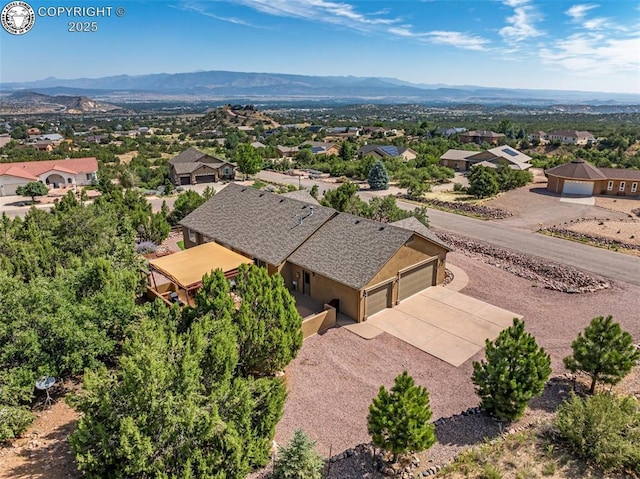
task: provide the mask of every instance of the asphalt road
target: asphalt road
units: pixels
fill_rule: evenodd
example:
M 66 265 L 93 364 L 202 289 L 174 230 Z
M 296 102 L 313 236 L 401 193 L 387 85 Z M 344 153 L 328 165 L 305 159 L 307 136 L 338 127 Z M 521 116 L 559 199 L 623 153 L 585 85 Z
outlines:
M 428 209 L 429 223 L 434 227 L 506 248 L 518 252 L 540 257 L 560 263 L 565 264 L 612 279 L 640 285 L 640 257 L 620 253 L 575 242 L 547 236 L 502 224 L 498 221 L 485 221 L 432 209 Z M 298 178 L 271 172 L 261 172 L 258 177 L 271 181 L 298 185 Z M 339 186 L 321 181 L 302 179 L 301 186 L 308 188 L 317 183 L 321 192 Z M 369 192 L 365 190 L 358 193 L 365 202 L 378 195 L 386 195 L 390 192 Z M 399 200 L 397 203 L 400 208 L 412 211 L 417 205 Z

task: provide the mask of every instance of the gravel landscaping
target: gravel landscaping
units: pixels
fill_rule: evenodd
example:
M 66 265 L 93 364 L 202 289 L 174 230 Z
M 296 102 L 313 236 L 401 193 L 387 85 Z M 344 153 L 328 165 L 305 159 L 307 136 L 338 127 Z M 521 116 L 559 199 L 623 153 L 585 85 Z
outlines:
M 278 424 L 276 440 L 282 445 L 291 438 L 296 428 L 302 428 L 317 444 L 318 452 L 325 457 L 333 456 L 370 440 L 366 426 L 368 407 L 381 384 L 391 388 L 395 376 L 406 369 L 418 383 L 429 389 L 434 419 L 451 416 L 479 405 L 471 381 L 472 361 L 483 359 L 484 351 L 480 352 L 457 369 L 387 334 L 383 334 L 371 340 L 365 340 L 343 328 L 335 328 L 306 340 L 298 357 L 287 369 L 289 396 L 282 421 Z M 454 251 L 448 255 L 448 261 L 464 270 L 469 277 L 469 284 L 460 292 L 523 315 L 528 329 L 551 355 L 554 375 L 565 373 L 561 358 L 571 353 L 571 342 L 594 316 L 612 314 L 616 320 L 640 342 L 640 324 L 637 319 L 640 308 L 640 287 L 616 282 L 608 289 L 586 294 L 573 295 L 533 286 L 533 282 Z M 481 415 L 457 416 L 455 426 L 439 431 L 441 443 L 424 454 L 423 465 L 431 459 L 433 464 L 452 458 L 459 450 L 474 443 L 486 428 L 496 430 L 492 420 Z M 368 459 L 355 455 L 356 459 L 347 458 L 334 464 L 330 477 L 355 478 L 382 477 L 370 468 L 364 469 Z M 524 421 L 532 421 L 549 414 L 552 408 L 542 399 L 534 402 Z M 476 421 L 488 421 L 486 427 Z

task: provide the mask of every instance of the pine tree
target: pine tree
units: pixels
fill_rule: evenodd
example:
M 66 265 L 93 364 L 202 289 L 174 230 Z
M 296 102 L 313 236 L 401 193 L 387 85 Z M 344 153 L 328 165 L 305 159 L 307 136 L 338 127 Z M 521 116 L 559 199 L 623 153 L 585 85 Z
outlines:
M 476 387 L 476 393 L 481 397 L 481 407 L 486 410 L 505 420 L 513 420 L 521 417 L 530 399 L 541 394 L 545 384 L 551 372 L 550 357 L 543 348 L 538 346 L 533 336 L 525 332 L 525 323 L 514 317 L 513 325 L 501 332 L 495 342 L 487 340 L 486 345 L 485 359 L 481 362 L 474 362 L 472 380 Z
M 239 369 L 243 375 L 266 376 L 282 370 L 297 354 L 302 345 L 301 317 L 296 308 L 295 301 L 286 287 L 280 274 L 269 276 L 266 269 L 253 265 L 241 265 L 236 277 L 237 293 L 242 299 L 240 306 L 234 314 L 234 321 L 237 327 L 240 353 Z
M 421 386 L 416 386 L 413 378 L 405 371 L 394 379 L 394 385 L 389 393 L 382 385 L 377 396 L 369 407 L 368 424 L 368 431 L 372 438 L 374 445 L 394 454 L 394 463 L 399 455 L 411 451 L 418 452 L 428 449 L 436 442 L 434 425 L 428 421 L 433 417 L 430 407 L 428 390 Z
M 632 336 L 627 332 L 622 330 L 619 324 L 614 322 L 611 316 L 593 318 L 589 326 L 572 342 L 573 355 L 564 358 L 564 365 L 572 372 L 582 371 L 591 378 L 590 393 L 594 393 L 597 381 L 601 381 L 606 384 L 615 385 L 627 375 L 640 359 L 640 350 L 634 346 Z
M 323 460 L 314 450 L 315 442 L 309 440 L 301 429 L 297 429 L 293 437 L 289 443 L 278 451 L 278 456 L 274 464 L 272 479 L 322 479 Z
M 386 168 L 385 164 L 380 160 L 376 160 L 371 167 L 368 174 L 368 184 L 372 190 L 387 190 L 389 187 L 389 175 Z

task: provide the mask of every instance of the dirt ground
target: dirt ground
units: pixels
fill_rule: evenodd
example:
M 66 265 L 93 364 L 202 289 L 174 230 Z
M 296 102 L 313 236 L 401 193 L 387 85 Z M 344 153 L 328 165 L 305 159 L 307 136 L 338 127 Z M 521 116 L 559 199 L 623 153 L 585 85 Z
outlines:
M 632 210 L 640 208 L 640 199 L 632 198 L 620 198 L 597 196 L 595 199 L 595 204 L 600 207 L 614 211 L 618 211 L 632 215 L 637 218 L 637 216 L 633 215 Z
M 429 390 L 434 419 L 459 413 L 478 404 L 471 381 L 472 361 L 482 359 L 484 351 L 480 352 L 457 369 L 387 334 L 383 334 L 371 340 L 365 340 L 343 328 L 335 328 L 306 340 L 298 356 L 287 370 L 289 394 L 283 417 L 277 428 L 276 441 L 282 445 L 291 438 L 295 429 L 302 428 L 317 444 L 317 451 L 327 457 L 369 440 L 366 424 L 368 407 L 381 385 L 391 386 L 396 375 L 405 370 Z M 533 287 L 529 281 L 454 252 L 448 255 L 448 261 L 464 270 L 469 278 L 469 284 L 460 292 L 523 315 L 528 329 L 551 355 L 554 374 L 563 374 L 562 358 L 571 352 L 571 342 L 595 315 L 610 315 L 639 341 L 640 287 L 618 282 L 611 289 L 585 295 L 572 295 Z M 0 479 L 19 478 L 57 478 L 78 477 L 68 445 L 65 439 L 75 426 L 76 414 L 60 397 L 50 410 L 44 411 L 26 435 L 11 446 L 0 449 Z M 626 390 L 640 396 L 640 378 L 634 377 L 625 381 Z
M 620 241 L 627 243 L 640 245 L 640 220 L 610 221 L 589 220 L 575 223 L 565 226 L 570 230 L 578 232 Z
M 523 228 L 532 231 L 536 231 L 541 228 L 559 225 L 572 220 L 585 218 L 619 220 L 628 219 L 628 215 L 618 210 L 613 210 L 593 205 L 585 205 L 572 203 L 560 202 L 560 196 L 546 190 L 546 181 L 544 177 L 536 176 L 533 184 L 506 192 L 496 198 L 483 202 L 487 206 L 501 208 L 511 212 L 515 216 L 499 221 L 502 223 L 519 228 Z
M 68 435 L 75 429 L 79 414 L 64 401 L 64 394 L 71 390 L 77 390 L 80 382 L 67 380 L 64 384 L 58 384 L 52 389 L 51 393 L 54 403 L 50 406 L 44 406 L 41 402 L 37 404 L 34 411 L 38 417 L 23 437 L 4 447 L 0 448 L 0 479 L 48 479 L 79 478 L 80 474 L 77 470 L 72 452 L 67 440 Z
M 133 158 L 134 157 L 138 155 L 138 151 L 134 150 L 123 154 L 117 155 L 116 155 L 120 160 L 121 164 L 129 164 Z

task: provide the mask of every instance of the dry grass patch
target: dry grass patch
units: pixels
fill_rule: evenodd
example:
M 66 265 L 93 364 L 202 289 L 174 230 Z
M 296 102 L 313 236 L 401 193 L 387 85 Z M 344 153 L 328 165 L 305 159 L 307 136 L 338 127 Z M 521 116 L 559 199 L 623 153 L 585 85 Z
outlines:
M 589 479 L 598 479 L 637 478 L 637 475 L 626 473 L 614 474 L 601 472 L 590 467 L 583 461 L 577 459 L 568 452 L 563 445 L 554 442 L 547 432 L 549 426 L 541 425 L 534 429 L 515 433 L 461 453 L 455 462 L 443 469 L 436 477 L 440 478 L 455 479 L 469 478 L 476 479 L 533 479 L 537 478 L 570 479 L 580 478 Z
M 117 155 L 115 156 L 119 158 L 121 163 L 124 164 L 129 164 L 134 157 L 138 155 L 138 151 L 134 150 L 123 154 Z

